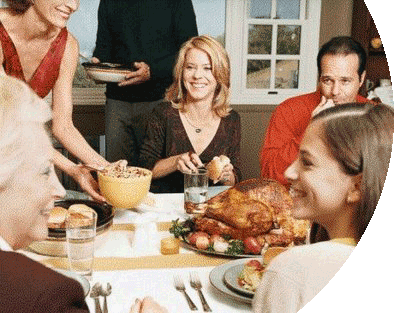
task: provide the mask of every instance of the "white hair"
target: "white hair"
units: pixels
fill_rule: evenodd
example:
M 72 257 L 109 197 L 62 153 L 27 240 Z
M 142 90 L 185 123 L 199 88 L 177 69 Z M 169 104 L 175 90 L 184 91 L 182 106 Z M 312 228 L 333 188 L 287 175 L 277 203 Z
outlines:
M 35 94 L 25 83 L 15 78 L 2 74 L 0 77 L 0 187 L 3 186 L 29 155 L 29 149 L 35 137 L 40 132 L 44 132 L 45 123 L 51 119 L 51 111 L 49 105 Z

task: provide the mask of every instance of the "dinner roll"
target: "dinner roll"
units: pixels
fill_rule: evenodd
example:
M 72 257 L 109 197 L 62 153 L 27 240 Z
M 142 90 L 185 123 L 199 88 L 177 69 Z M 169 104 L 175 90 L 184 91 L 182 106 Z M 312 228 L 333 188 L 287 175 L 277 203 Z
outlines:
M 79 219 L 74 220 L 74 226 L 85 226 L 90 225 L 90 221 L 88 220 L 92 218 L 92 213 L 90 212 L 95 212 L 93 209 L 88 206 L 84 204 L 74 204 L 69 207 L 68 212 L 71 215 L 73 215 Z
M 227 156 L 223 155 L 219 155 L 221 156 L 216 156 L 206 165 L 207 173 L 208 177 L 215 182 L 217 182 L 222 173 L 224 166 L 230 164 L 230 160 Z
M 48 227 L 51 228 L 63 228 L 65 225 L 65 220 L 67 212 L 67 209 L 57 206 L 50 211 L 50 215 L 48 221 Z

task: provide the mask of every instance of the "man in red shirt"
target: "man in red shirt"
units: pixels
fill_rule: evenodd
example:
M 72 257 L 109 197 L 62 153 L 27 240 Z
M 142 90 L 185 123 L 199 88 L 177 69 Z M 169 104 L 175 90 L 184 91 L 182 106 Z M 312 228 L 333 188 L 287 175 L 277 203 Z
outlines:
M 296 158 L 301 140 L 308 124 L 312 116 L 325 109 L 333 106 L 351 102 L 367 102 L 368 100 L 358 94 L 359 90 L 365 79 L 366 52 L 361 45 L 349 37 L 335 37 L 322 46 L 318 54 L 317 61 L 319 76 L 318 91 L 284 100 L 274 111 L 269 122 L 260 156 L 261 176 L 275 179 L 287 186 L 283 173 Z

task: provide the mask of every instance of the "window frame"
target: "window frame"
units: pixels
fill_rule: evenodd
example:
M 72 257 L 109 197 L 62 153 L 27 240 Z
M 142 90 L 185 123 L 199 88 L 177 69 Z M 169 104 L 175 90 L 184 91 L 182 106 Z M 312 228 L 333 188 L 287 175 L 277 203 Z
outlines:
M 248 18 L 247 12 L 250 4 L 250 0 L 227 0 L 226 5 L 226 49 L 230 55 L 231 67 L 231 104 L 277 104 L 290 97 L 309 92 L 315 91 L 318 79 L 318 73 L 316 61 L 319 47 L 320 17 L 321 15 L 321 0 L 300 0 L 300 17 L 298 20 L 286 19 L 274 19 Z M 301 25 L 302 29 L 301 34 L 300 55 L 260 55 L 247 53 L 248 39 L 248 33 L 249 25 Z M 299 74 L 299 86 L 295 89 L 277 89 L 273 88 L 265 89 L 256 89 L 246 88 L 247 64 L 247 59 L 277 59 L 281 60 L 286 59 L 300 59 Z M 277 27 L 273 27 L 273 39 L 272 43 L 273 49 L 276 43 Z M 271 61 L 271 72 L 275 73 L 275 63 Z M 274 81 L 272 78 L 271 85 Z

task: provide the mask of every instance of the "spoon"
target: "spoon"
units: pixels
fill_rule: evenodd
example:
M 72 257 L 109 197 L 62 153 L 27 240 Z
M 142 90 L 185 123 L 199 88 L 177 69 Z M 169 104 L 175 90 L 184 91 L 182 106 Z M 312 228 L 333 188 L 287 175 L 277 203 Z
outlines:
M 111 294 L 112 288 L 110 283 L 107 283 L 106 288 L 105 287 L 104 289 L 102 285 L 102 294 L 104 298 L 103 309 L 103 313 L 108 313 L 107 299 L 107 295 L 108 296 Z
M 90 170 L 101 172 L 105 172 L 105 167 L 98 166 L 94 165 L 87 164 L 83 164 L 81 165 Z
M 102 312 L 99 299 L 100 292 L 102 287 L 101 287 L 100 283 L 97 282 L 92 288 L 90 293 L 90 297 L 94 299 L 95 305 L 95 313 L 102 313 Z

